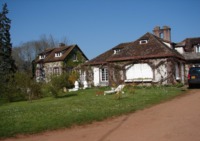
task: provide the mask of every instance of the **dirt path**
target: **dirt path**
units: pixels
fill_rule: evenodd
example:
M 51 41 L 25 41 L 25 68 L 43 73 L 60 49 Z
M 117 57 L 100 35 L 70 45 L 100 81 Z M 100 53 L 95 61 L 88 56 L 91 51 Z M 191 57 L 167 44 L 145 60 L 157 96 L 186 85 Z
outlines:
M 15 138 L 7 139 L 4 141 L 200 141 L 200 90 L 194 90 L 190 90 L 189 94 L 158 105 L 152 107 L 132 114 L 127 115 L 104 121 L 91 124 L 86 126 L 76 127 L 69 129 L 65 129 L 57 131 L 48 132 L 40 134 L 34 135 Z

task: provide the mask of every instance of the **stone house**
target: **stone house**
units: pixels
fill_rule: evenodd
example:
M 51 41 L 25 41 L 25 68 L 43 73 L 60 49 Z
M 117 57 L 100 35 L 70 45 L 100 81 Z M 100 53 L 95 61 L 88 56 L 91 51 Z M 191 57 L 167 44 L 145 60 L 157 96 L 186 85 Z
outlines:
M 195 49 L 198 53 L 200 51 L 199 44 L 200 46 L 199 38 L 195 38 L 187 39 L 177 44 L 172 42 L 171 41 L 171 28 L 165 25 L 162 29 L 159 27 L 155 27 L 153 31 L 154 34 L 148 32 L 136 40 L 132 42 L 122 43 L 101 54 L 83 65 L 82 72 L 86 73 L 86 79 L 89 84 L 96 86 L 107 86 L 118 85 L 122 83 L 136 83 L 173 84 L 179 82 L 184 83 L 186 82 L 187 70 L 185 66 L 188 64 L 196 63 L 200 63 L 200 56 L 194 52 Z M 191 55 L 195 53 L 195 56 Z
M 73 45 L 67 46 L 63 44 L 60 44 L 60 46 L 56 48 L 52 48 L 44 50 L 44 51 L 39 54 L 35 61 L 36 68 L 35 75 L 37 81 L 49 81 L 50 76 L 53 75 L 59 75 L 65 71 L 67 72 L 72 71 L 73 68 L 78 66 L 79 65 L 88 61 L 88 59 L 79 47 L 78 45 Z

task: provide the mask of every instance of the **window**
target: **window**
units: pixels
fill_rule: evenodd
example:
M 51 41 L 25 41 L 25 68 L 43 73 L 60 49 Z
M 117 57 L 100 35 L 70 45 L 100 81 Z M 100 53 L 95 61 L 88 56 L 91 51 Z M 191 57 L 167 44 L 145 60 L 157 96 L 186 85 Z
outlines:
M 80 77 L 81 82 L 86 81 L 86 72 L 84 71 L 79 70 L 81 71 L 79 71 Z
M 148 42 L 148 40 L 140 40 L 140 42 L 138 43 L 143 44 L 147 44 Z
M 200 44 L 199 44 L 197 45 L 196 46 L 196 53 L 200 53 Z
M 53 74 L 58 75 L 60 74 L 60 69 L 58 67 L 54 67 L 56 68 L 53 68 Z
M 41 75 L 40 70 L 36 70 L 36 77 L 40 77 Z
M 72 58 L 74 62 L 78 61 L 77 55 L 75 54 L 73 54 L 73 58 Z
M 114 54 L 116 54 L 120 52 L 120 49 L 114 49 Z
M 146 63 L 138 63 L 140 64 L 135 64 L 127 65 L 126 68 L 126 79 L 129 80 L 142 80 L 140 81 L 147 80 L 152 80 L 153 78 L 153 71 L 150 65 Z
M 108 80 L 108 72 L 107 68 L 102 68 L 101 71 L 101 81 L 103 82 L 107 82 Z
M 57 52 L 56 54 L 55 52 L 55 57 L 61 57 L 62 55 L 62 53 L 61 52 Z
M 39 59 L 45 59 L 45 55 L 41 55 L 40 54 Z

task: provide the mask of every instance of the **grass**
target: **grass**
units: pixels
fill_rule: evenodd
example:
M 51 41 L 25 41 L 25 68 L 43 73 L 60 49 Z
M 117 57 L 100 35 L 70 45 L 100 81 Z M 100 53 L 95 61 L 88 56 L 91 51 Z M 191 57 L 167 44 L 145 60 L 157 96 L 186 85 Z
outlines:
M 50 97 L 30 102 L 20 102 L 10 103 L 4 104 L 0 106 L 0 138 L 10 137 L 19 134 L 29 134 L 36 133 L 48 130 L 52 130 L 61 128 L 70 127 L 74 125 L 79 125 L 93 122 L 94 121 L 99 121 L 113 116 L 117 116 L 128 113 L 143 109 L 146 107 L 165 101 L 174 97 L 181 94 L 181 89 L 176 87 L 142 87 L 134 88 L 129 86 L 125 88 L 124 93 L 117 97 L 114 95 L 108 95 L 104 96 L 102 95 L 96 96 L 96 93 L 100 93 L 109 88 L 95 88 L 83 90 L 79 90 L 78 92 L 72 92 L 65 95 L 59 98 L 54 98 Z

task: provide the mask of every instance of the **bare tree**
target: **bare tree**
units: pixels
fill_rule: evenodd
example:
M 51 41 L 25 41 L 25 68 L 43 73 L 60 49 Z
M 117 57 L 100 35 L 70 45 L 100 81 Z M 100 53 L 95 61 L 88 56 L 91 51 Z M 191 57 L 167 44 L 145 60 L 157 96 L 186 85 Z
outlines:
M 35 41 L 29 41 L 18 46 L 13 48 L 13 53 L 12 55 L 15 60 L 16 60 L 16 64 L 18 68 L 19 71 L 24 71 L 30 73 L 31 73 L 32 67 L 32 62 L 35 58 L 36 60 L 37 55 L 43 51 L 48 48 L 53 48 L 58 47 L 59 41 L 55 39 L 52 35 L 50 35 L 47 37 L 46 35 L 42 35 L 39 40 Z M 63 43 L 68 44 L 66 38 L 63 38 L 62 44 Z

